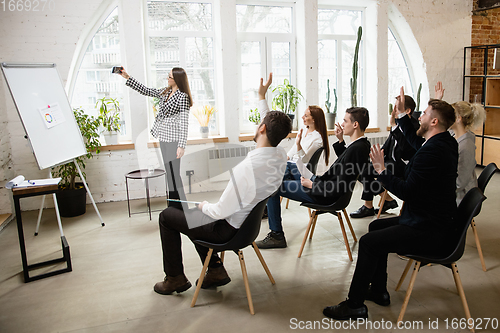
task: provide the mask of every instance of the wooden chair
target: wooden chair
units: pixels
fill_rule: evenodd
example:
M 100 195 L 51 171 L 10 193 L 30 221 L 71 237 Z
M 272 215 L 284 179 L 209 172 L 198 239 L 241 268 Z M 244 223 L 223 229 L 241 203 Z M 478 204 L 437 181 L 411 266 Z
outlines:
M 242 272 L 244 282 L 248 301 L 250 313 L 254 315 L 254 310 L 245 263 L 242 249 L 251 244 L 271 282 L 274 286 L 275 281 L 264 260 L 258 248 L 255 243 L 255 240 L 259 233 L 261 224 L 262 215 L 268 199 L 267 198 L 256 205 L 247 217 L 232 239 L 223 244 L 215 244 L 200 240 L 193 240 L 194 243 L 210 248 L 201 272 L 191 304 L 191 308 L 195 306 L 210 260 L 213 251 L 220 252 L 228 250 L 232 250 L 238 255 Z
M 346 248 L 348 255 L 350 261 L 353 261 L 352 255 L 347 236 L 342 218 L 341 212 L 343 212 L 347 223 L 355 243 L 357 239 L 353 229 L 348 215 L 345 209 L 348 205 L 351 199 L 352 195 L 352 189 L 349 189 L 349 191 L 343 195 L 334 203 L 330 205 L 322 205 L 311 203 L 302 202 L 301 206 L 304 206 L 314 210 L 310 216 L 309 224 L 306 230 L 301 247 L 299 251 L 298 258 L 300 258 L 304 248 L 308 236 L 309 234 L 309 239 L 312 239 L 313 234 L 318 216 L 325 213 L 330 213 L 334 215 L 338 218 L 342 232 Z
M 495 163 L 489 163 L 483 170 L 478 178 L 478 187 L 484 194 L 487 185 L 493 175 L 498 169 Z M 474 218 L 471 223 L 471 228 L 473 232 L 477 248 L 483 271 L 487 271 L 482 251 L 478 234 L 475 221 L 474 222 Z
M 470 190 L 465 196 L 459 205 L 455 224 L 457 228 L 456 241 L 455 247 L 448 256 L 423 255 L 403 253 L 398 254 L 410 259 L 396 287 L 396 292 L 400 288 L 413 262 L 415 261 L 414 269 L 409 284 L 408 288 L 398 319 L 398 326 L 402 322 L 417 275 L 421 267 L 431 264 L 440 264 L 451 269 L 455 282 L 457 290 L 460 296 L 467 320 L 471 318 L 470 313 L 457 267 L 456 263 L 462 256 L 464 252 L 467 230 L 473 218 L 479 213 L 482 203 L 486 198 L 480 189 L 476 187 Z M 472 333 L 475 330 L 471 329 Z

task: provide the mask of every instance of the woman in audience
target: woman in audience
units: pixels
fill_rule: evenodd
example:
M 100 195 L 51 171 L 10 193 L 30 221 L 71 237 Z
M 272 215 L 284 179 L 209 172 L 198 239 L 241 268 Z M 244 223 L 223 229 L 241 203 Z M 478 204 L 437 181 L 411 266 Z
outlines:
M 471 130 L 477 127 L 484 122 L 486 115 L 484 108 L 479 104 L 471 104 L 468 102 L 461 101 L 451 104 L 455 110 L 456 116 L 456 121 L 450 128 L 454 133 L 459 145 L 458 173 L 456 194 L 457 206 L 468 191 L 472 188 L 477 186 L 477 178 L 475 172 L 476 161 L 475 158 L 475 135 Z

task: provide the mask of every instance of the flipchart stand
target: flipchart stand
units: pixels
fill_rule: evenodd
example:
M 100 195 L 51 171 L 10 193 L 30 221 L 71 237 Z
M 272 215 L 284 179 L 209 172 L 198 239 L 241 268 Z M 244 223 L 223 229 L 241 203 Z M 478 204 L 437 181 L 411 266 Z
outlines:
M 105 224 L 89 189 L 86 181 L 75 158 L 73 161 L 78 171 L 80 177 L 90 198 L 96 212 L 101 222 L 101 226 L 105 226 Z M 55 193 L 52 194 L 53 197 L 55 209 L 57 217 L 58 224 L 61 236 L 64 236 L 61 221 Z M 45 195 L 43 195 L 41 204 L 38 216 L 36 228 L 34 235 L 36 236 L 38 235 L 39 227 L 41 220 L 44 205 L 45 201 Z M 52 178 L 52 174 L 49 170 L 49 177 Z

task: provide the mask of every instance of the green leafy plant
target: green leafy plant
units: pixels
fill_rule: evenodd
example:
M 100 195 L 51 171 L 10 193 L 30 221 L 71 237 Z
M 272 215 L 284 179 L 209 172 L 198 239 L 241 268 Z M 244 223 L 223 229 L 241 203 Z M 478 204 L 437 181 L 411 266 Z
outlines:
M 99 110 L 98 120 L 103 127 L 105 131 L 114 132 L 120 131 L 120 109 L 118 100 L 113 98 L 103 97 L 97 101 L 96 106 Z
M 358 67 L 358 63 L 359 47 L 362 34 L 362 26 L 358 27 L 357 38 L 354 55 L 352 71 L 352 77 L 350 81 L 351 91 L 351 106 L 353 107 L 357 106 L 357 87 Z
M 251 122 L 257 125 L 260 124 L 261 120 L 260 113 L 259 113 L 257 108 L 253 109 L 250 109 L 250 113 L 248 119 Z
M 86 166 L 85 161 L 93 157 L 93 152 L 99 153 L 101 145 L 99 141 L 100 136 L 99 131 L 100 121 L 94 117 L 86 114 L 84 112 L 81 108 L 76 108 L 72 110 L 84 140 L 85 145 L 88 153 L 75 159 L 79 166 L 84 177 L 86 177 L 84 170 Z M 78 170 L 73 162 L 69 162 L 67 163 L 53 168 L 53 175 L 56 177 L 61 177 L 60 187 L 63 189 L 75 189 L 75 180 L 77 176 L 79 176 Z
M 288 114 L 294 114 L 301 98 L 303 97 L 299 89 L 298 89 L 289 83 L 288 79 L 285 79 L 283 84 L 276 87 L 272 90 L 275 94 L 273 98 L 273 108 L 284 112 Z

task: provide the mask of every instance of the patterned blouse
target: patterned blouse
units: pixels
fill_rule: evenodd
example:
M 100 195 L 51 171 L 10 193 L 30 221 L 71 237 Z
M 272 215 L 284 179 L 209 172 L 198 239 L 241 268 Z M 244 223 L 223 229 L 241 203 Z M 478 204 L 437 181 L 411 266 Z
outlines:
M 151 134 L 160 141 L 167 142 L 178 142 L 178 147 L 185 148 L 187 140 L 190 103 L 188 95 L 178 89 L 169 99 L 170 91 L 166 94 L 162 94 L 165 88 L 159 89 L 149 88 L 145 86 L 132 77 L 130 77 L 125 84 L 143 95 L 151 97 L 155 97 L 159 99 L 159 111 L 151 129 Z

